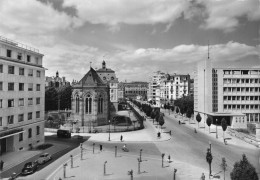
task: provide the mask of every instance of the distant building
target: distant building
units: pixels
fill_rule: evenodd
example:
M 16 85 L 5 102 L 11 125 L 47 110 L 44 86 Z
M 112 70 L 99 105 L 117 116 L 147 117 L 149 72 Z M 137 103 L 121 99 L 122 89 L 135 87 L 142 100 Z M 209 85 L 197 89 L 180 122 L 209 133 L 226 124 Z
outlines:
M 260 122 L 259 118 L 260 118 L 260 68 L 235 68 L 231 67 L 219 68 L 212 68 L 211 60 L 209 57 L 207 60 L 199 63 L 194 81 L 194 106 L 195 118 L 197 113 L 202 113 L 202 121 L 203 123 L 208 116 L 213 116 L 213 124 L 220 124 L 222 118 L 225 118 L 230 126 L 233 128 L 247 128 L 247 122 Z
M 87 74 L 77 83 L 73 84 L 72 102 L 71 119 L 76 122 L 77 122 L 77 126 L 81 127 L 88 126 L 88 127 L 106 124 L 108 124 L 109 114 L 109 86 L 101 80 L 96 71 L 91 67 Z
M 141 99 L 147 99 L 147 97 L 148 83 L 146 82 L 130 82 L 128 83 L 122 83 L 124 84 L 125 98 L 137 98 L 137 97 Z
M 122 83 L 121 81 L 118 85 L 118 101 L 120 102 L 124 100 L 125 96 L 125 89 L 123 81 Z
M 44 108 L 45 90 L 44 85 L 45 69 L 42 65 L 43 58 L 43 54 L 39 53 L 39 50 L 26 46 L 22 44 L 5 38 L 0 36 L 0 154 L 7 152 L 25 150 L 44 143 Z
M 102 68 L 101 68 L 96 71 L 99 76 L 103 82 L 109 85 L 110 90 L 110 100 L 114 107 L 117 112 L 118 110 L 118 78 L 116 78 L 116 76 L 115 71 L 114 71 L 111 69 L 106 67 L 106 63 L 104 60 L 102 63 Z
M 57 76 L 50 77 L 46 76 L 45 79 L 45 87 L 53 87 L 57 88 L 65 85 L 70 85 L 70 82 L 66 81 L 65 77 L 59 77 L 59 73 L 57 70 L 56 75 Z

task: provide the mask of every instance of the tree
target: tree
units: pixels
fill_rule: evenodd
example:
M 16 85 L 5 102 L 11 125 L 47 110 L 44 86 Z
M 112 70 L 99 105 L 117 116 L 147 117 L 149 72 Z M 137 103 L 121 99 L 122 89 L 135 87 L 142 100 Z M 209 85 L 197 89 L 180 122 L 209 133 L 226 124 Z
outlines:
M 159 121 L 160 113 L 157 109 L 155 112 L 156 116 L 155 114 L 155 119 L 158 125 Z
M 73 89 L 72 91 L 72 86 L 70 85 L 65 85 L 67 86 L 63 86 L 59 92 L 60 94 L 60 109 L 63 110 L 67 109 L 71 109 L 71 97 L 72 93 Z
M 154 123 L 154 119 L 156 115 L 155 111 L 152 111 L 151 114 L 151 118 L 153 119 L 153 123 Z
M 223 131 L 223 138 L 225 141 L 224 134 L 227 128 L 227 123 L 224 117 L 223 119 L 222 117 L 221 124 Z
M 186 114 L 186 115 L 189 119 L 189 122 L 192 115 L 192 110 L 189 108 L 188 107 Z
M 212 117 L 210 116 L 208 116 L 206 122 L 209 127 L 209 134 L 210 132 L 210 127 L 212 123 Z
M 227 169 L 227 164 L 225 159 L 223 156 L 222 161 L 222 162 L 220 166 L 223 171 L 224 175 L 224 180 L 225 180 L 225 173 Z
M 174 111 L 175 107 L 173 106 L 171 106 L 172 113 Z
M 198 123 L 198 129 L 199 127 L 199 123 L 200 123 L 202 118 L 201 117 L 199 113 L 196 115 L 196 119 Z
M 45 111 L 57 110 L 58 108 L 58 95 L 57 90 L 53 87 L 48 87 L 50 88 L 46 88 L 45 91 Z
M 162 127 L 165 122 L 162 114 L 159 116 L 159 124 L 161 127 L 162 130 Z
M 176 112 L 178 115 L 179 111 L 179 108 L 177 106 L 176 108 Z
M 259 179 L 255 169 L 252 164 L 248 161 L 246 156 L 244 153 L 242 156 L 242 160 L 239 161 L 241 162 L 236 162 L 232 171 L 230 174 L 231 178 L 231 180 L 257 180 Z

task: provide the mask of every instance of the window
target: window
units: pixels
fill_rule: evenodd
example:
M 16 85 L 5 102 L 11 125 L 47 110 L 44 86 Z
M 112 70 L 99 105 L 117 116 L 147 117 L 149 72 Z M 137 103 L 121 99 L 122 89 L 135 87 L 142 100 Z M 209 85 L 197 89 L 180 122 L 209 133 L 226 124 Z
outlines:
M 28 76 L 33 76 L 33 69 L 28 69 Z
M 27 62 L 31 62 L 31 56 L 29 55 L 27 55 Z
M 36 135 L 39 135 L 40 133 L 40 127 L 38 125 L 36 128 Z
M 40 84 L 37 84 L 36 87 L 36 91 L 40 91 Z
M 39 97 L 37 98 L 36 99 L 36 104 L 40 104 L 40 97 Z
M 0 108 L 2 108 L 2 99 L 0 99 Z
M 24 91 L 24 83 L 19 83 L 19 91 Z
M 87 114 L 91 114 L 92 112 L 92 99 L 89 94 L 88 96 L 87 94 L 87 98 L 85 100 L 85 105 L 86 103 L 85 107 L 85 111 Z
M 37 69 L 37 77 L 41 77 L 41 71 L 38 71 Z
M 23 133 L 20 133 L 19 136 L 19 141 L 23 141 Z
M 8 107 L 14 107 L 14 99 L 8 99 Z
M 40 118 L 40 111 L 36 111 L 36 118 Z
M 19 53 L 18 51 L 17 58 L 18 60 L 22 60 L 22 53 Z
M 24 106 L 24 98 L 19 98 L 18 106 L 19 105 L 20 106 Z
M 13 124 L 14 122 L 14 116 L 12 115 L 10 116 L 8 116 L 8 120 L 7 123 L 9 124 Z
M 14 91 L 14 83 L 8 83 L 8 91 Z
M 37 57 L 35 57 L 35 63 L 38 64 L 39 64 L 39 58 Z
M 28 91 L 33 91 L 33 83 L 29 83 L 28 86 Z
M 31 138 L 32 136 L 32 129 L 30 127 L 28 130 L 28 138 Z
M 0 82 L 0 91 L 4 90 L 3 89 L 3 82 Z
M 28 120 L 32 120 L 32 112 L 29 112 L 28 115 Z
M 19 75 L 24 75 L 24 68 L 19 68 Z
M 12 51 L 8 49 L 7 50 L 7 57 L 10 57 L 10 59 L 12 55 Z
M 0 73 L 3 73 L 3 66 L 4 65 L 0 64 Z
M 24 114 L 19 114 L 18 117 L 18 122 L 20 122 L 24 121 Z
M 14 74 L 14 66 L 8 66 L 8 74 Z
M 33 98 L 28 98 L 28 105 L 33 105 Z
M 103 113 L 103 99 L 101 95 L 100 96 L 98 99 L 98 113 Z
M 4 125 L 2 123 L 2 117 L 0 117 L 0 126 Z
M 77 94 L 76 99 L 76 113 L 79 113 L 79 96 Z

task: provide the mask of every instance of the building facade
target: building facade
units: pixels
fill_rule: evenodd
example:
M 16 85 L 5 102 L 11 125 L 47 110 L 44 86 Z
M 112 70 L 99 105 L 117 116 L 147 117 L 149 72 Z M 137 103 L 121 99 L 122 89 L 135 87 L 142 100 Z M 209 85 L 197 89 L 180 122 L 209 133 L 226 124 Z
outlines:
M 116 78 L 116 76 L 115 71 L 114 71 L 111 69 L 106 67 L 106 63 L 104 60 L 102 63 L 102 68 L 101 68 L 96 71 L 98 75 L 104 83 L 108 84 L 108 85 L 110 89 L 110 101 L 113 105 L 116 111 L 118 111 L 118 78 Z
M 228 124 L 233 128 L 246 128 L 248 122 L 259 122 L 260 114 L 260 69 L 254 68 L 234 68 L 230 67 L 224 68 L 212 68 L 210 58 L 206 62 L 199 62 L 197 71 L 194 82 L 194 112 L 201 112 L 205 117 L 201 117 L 204 120 L 208 114 L 214 117 L 214 124 L 216 119 L 218 123 L 219 124 L 222 117 L 224 117 L 228 120 Z
M 72 101 L 71 120 L 77 123 L 77 126 L 82 127 L 86 126 L 89 128 L 100 125 L 108 124 L 109 116 L 109 86 L 101 80 L 96 71 L 92 67 L 88 72 L 79 82 L 74 84 L 73 86 Z
M 56 75 L 57 76 L 50 77 L 46 76 L 45 79 L 45 87 L 53 87 L 58 88 L 62 86 L 69 85 L 70 85 L 70 82 L 66 81 L 66 78 L 64 77 L 59 77 L 59 73 L 57 70 Z
M 125 94 L 124 92 L 126 98 L 133 98 L 140 97 L 142 99 L 147 99 L 147 97 L 148 83 L 146 82 L 131 82 L 127 83 L 123 83 L 124 85 Z
M 31 148 L 40 144 L 44 143 L 44 113 L 45 87 L 45 68 L 42 66 L 43 56 L 37 49 L 31 48 L 20 43 L 1 37 L 0 38 L 0 154 L 6 152 L 24 150 Z

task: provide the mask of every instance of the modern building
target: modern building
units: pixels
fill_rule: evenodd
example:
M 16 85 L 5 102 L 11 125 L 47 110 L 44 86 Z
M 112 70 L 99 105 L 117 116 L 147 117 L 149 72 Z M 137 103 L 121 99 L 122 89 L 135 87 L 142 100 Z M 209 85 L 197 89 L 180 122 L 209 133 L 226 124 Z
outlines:
M 220 124 L 221 119 L 225 118 L 230 126 L 233 128 L 246 128 L 248 122 L 260 122 L 259 118 L 260 118 L 260 68 L 232 68 L 234 67 L 216 68 L 212 67 L 211 59 L 209 58 L 205 61 L 203 61 L 198 64 L 197 71 L 194 81 L 194 106 L 195 118 L 197 113 L 202 113 L 202 122 L 204 122 L 208 115 L 213 117 L 213 123 Z
M 77 83 L 73 85 L 72 101 L 71 120 L 76 121 L 76 126 L 81 127 L 87 127 L 91 129 L 91 126 L 95 126 L 99 125 L 108 124 L 109 116 L 109 87 L 107 83 L 104 83 L 93 68 L 90 68 L 87 74 Z
M 173 101 L 184 96 L 185 96 L 189 95 L 190 89 L 190 75 L 186 75 L 174 74 L 172 75 L 166 74 L 166 78 L 160 83 L 160 97 L 161 101 L 163 104 L 167 102 L 168 103 L 173 103 Z
M 133 98 L 140 97 L 142 99 L 147 99 L 147 97 L 148 83 L 146 82 L 132 82 L 126 83 L 127 82 L 123 83 L 124 85 L 124 87 L 125 93 L 124 93 L 126 98 Z
M 110 101 L 113 105 L 114 106 L 110 109 L 115 108 L 116 111 L 118 111 L 118 78 L 116 78 L 116 76 L 115 71 L 111 69 L 106 67 L 106 63 L 104 60 L 102 63 L 102 68 L 101 68 L 96 71 L 99 76 L 103 82 L 109 85 L 110 91 Z
M 71 83 L 65 80 L 67 79 L 64 77 L 59 77 L 59 73 L 57 70 L 56 75 L 57 76 L 50 77 L 46 76 L 45 79 L 45 87 L 53 87 L 57 88 L 63 86 L 68 85 Z
M 161 88 L 160 86 L 163 81 L 166 80 L 166 74 L 160 71 L 156 71 L 158 72 L 154 72 L 149 78 L 148 90 L 147 95 L 147 99 L 148 101 L 152 101 L 153 103 L 156 107 L 160 107 L 161 106 L 160 99 L 161 101 L 161 96 L 160 92 L 161 92 L 160 88 Z
M 39 50 L 32 48 L 28 46 L 0 36 L 0 154 L 7 152 L 25 150 L 44 143 L 44 113 L 45 87 L 45 69 L 42 65 L 43 58 L 43 54 L 39 53 Z

